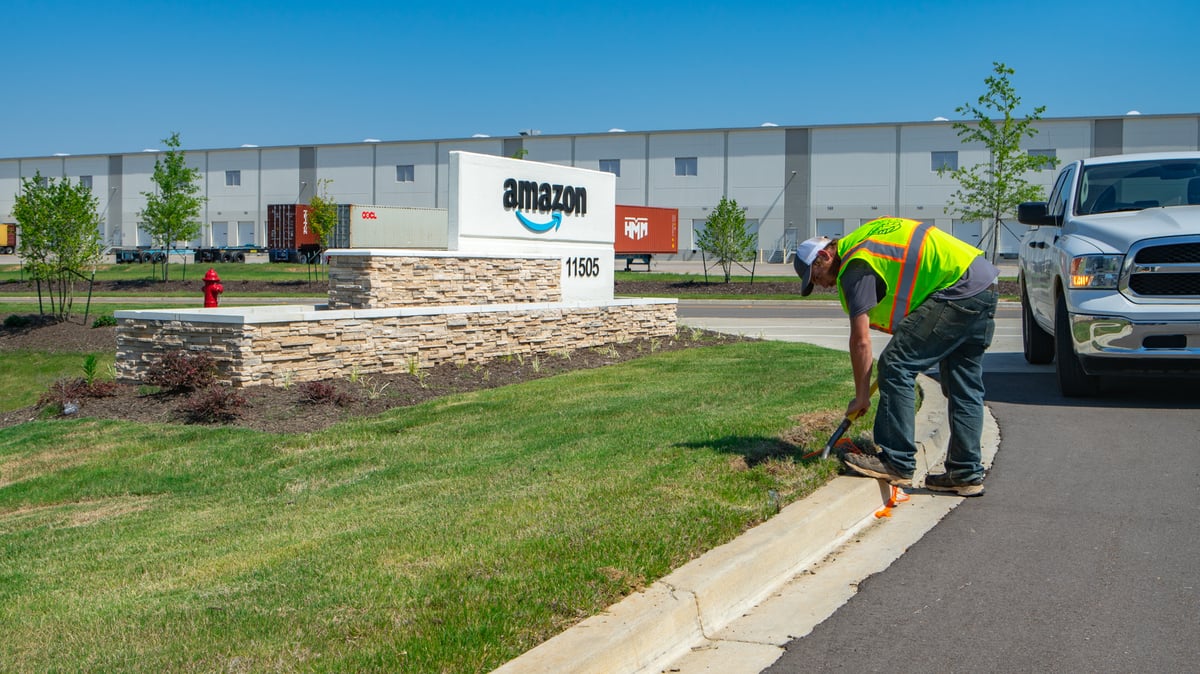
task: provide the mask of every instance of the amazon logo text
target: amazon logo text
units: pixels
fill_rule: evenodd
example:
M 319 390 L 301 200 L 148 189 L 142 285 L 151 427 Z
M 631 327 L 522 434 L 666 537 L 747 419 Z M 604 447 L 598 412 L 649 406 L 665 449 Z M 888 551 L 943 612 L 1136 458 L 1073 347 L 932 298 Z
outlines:
M 561 222 L 562 214 L 587 215 L 587 195 L 586 188 L 567 185 L 544 183 L 509 178 L 504 181 L 502 201 L 504 209 L 516 209 L 518 218 L 525 227 L 534 231 L 541 232 L 557 229 Z M 546 223 L 533 222 L 521 211 L 553 214 L 551 220 Z

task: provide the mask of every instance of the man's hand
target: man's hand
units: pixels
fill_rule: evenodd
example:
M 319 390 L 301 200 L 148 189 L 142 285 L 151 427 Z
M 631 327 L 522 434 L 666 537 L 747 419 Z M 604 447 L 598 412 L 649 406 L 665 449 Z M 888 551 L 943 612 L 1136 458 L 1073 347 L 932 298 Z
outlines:
M 866 413 L 871 408 L 871 400 L 869 395 L 865 398 L 855 398 L 850 401 L 846 411 L 846 417 L 852 419 L 856 419 L 861 415 Z

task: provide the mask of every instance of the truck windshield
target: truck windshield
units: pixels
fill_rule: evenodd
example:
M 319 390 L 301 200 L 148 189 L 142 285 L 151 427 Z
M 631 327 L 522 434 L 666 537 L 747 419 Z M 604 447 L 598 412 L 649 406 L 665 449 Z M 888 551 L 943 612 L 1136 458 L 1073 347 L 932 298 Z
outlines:
M 1103 164 L 1085 167 L 1082 172 L 1076 198 L 1075 213 L 1082 215 L 1184 205 L 1200 205 L 1200 160 L 1164 160 Z

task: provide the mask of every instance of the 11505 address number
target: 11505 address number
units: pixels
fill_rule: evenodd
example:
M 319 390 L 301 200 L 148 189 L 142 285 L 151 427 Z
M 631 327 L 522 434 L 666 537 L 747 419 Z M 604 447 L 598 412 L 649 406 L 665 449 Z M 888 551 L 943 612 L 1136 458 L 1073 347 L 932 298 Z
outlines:
M 595 277 L 600 275 L 600 259 L 597 257 L 572 257 L 566 259 L 566 265 L 567 275 L 571 277 Z

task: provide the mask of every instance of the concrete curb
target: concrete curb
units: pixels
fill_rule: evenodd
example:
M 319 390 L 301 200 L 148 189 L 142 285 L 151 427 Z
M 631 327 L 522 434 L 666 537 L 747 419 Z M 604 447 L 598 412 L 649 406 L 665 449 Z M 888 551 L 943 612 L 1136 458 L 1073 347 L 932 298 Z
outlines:
M 625 598 L 601 614 L 585 620 L 496 669 L 498 674 L 575 672 L 579 673 L 652 672 L 679 658 L 771 595 L 797 574 L 824 558 L 874 519 L 874 513 L 886 505 L 891 490 L 880 481 L 842 475 L 731 542 L 714 549 L 673 572 L 645 590 Z M 925 376 L 918 378 L 925 399 L 917 418 L 916 435 L 922 456 L 918 456 L 919 473 L 927 466 L 940 464 L 947 443 L 946 404 L 938 383 Z

